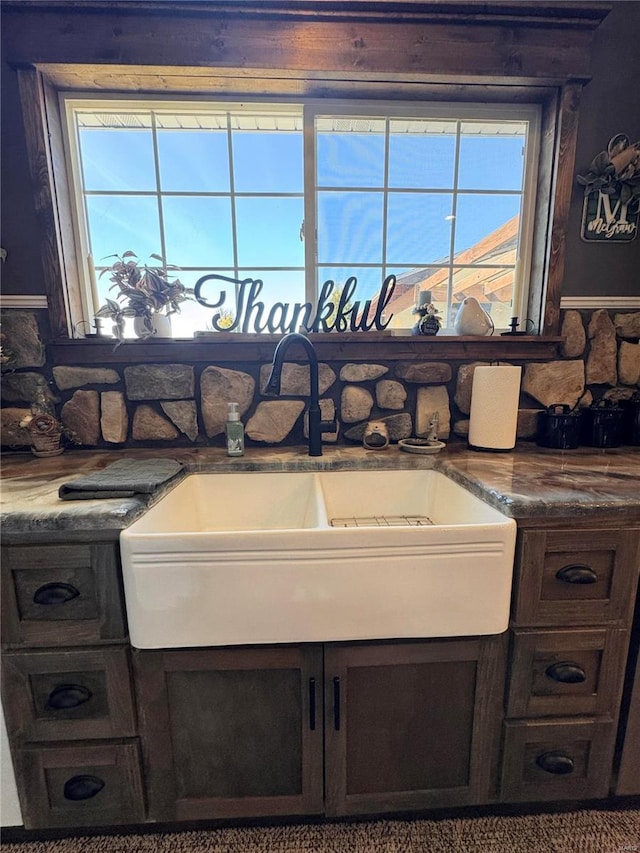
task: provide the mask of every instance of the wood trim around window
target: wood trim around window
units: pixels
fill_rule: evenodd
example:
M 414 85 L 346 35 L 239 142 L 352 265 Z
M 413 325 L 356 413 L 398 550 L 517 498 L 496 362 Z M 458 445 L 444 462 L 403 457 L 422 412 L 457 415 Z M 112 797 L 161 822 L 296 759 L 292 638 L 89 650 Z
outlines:
M 314 0 L 287 3 L 282 0 L 241 4 L 222 0 L 179 6 L 175 4 L 119 3 L 61 3 L 55 8 L 44 3 L 31 7 L 7 0 L 4 19 L 10 51 L 4 58 L 17 69 L 36 209 L 41 228 L 40 246 L 53 338 L 67 338 L 83 319 L 82 302 L 71 226 L 69 189 L 65 174 L 62 125 L 55 92 L 62 89 L 191 95 L 214 93 L 216 97 L 264 96 L 297 99 L 338 97 L 532 102 L 543 104 L 543 125 L 529 315 L 545 335 L 557 334 L 565 256 L 565 242 L 576 145 L 578 109 L 582 84 L 588 79 L 590 47 L 594 31 L 611 6 L 600 3 L 553 3 L 534 13 L 522 4 L 499 2 L 470 13 L 469 4 L 450 2 L 427 3 L 410 0 L 337 4 Z
M 43 235 L 40 246 L 53 339 L 69 338 L 83 320 L 82 301 L 78 279 L 78 265 L 71 233 L 71 204 L 62 148 L 62 125 L 55 91 L 49 79 L 38 69 L 32 68 L 18 71 L 36 208 Z M 541 153 L 541 169 L 546 175 L 546 188 L 539 183 L 530 299 L 528 316 L 536 320 L 544 318 L 543 335 L 558 335 L 561 291 L 564 272 L 566 230 L 576 147 L 577 117 L 581 83 L 566 84 L 557 100 L 552 88 L 544 89 L 543 147 Z M 549 197 L 550 176 L 555 175 Z M 547 222 L 546 210 L 553 211 Z M 235 339 L 227 344 L 235 348 Z M 535 96 L 540 99 L 541 93 L 539 89 Z
M 32 180 L 34 202 L 39 228 L 39 250 L 41 255 L 43 279 L 48 307 L 51 333 L 54 338 L 65 337 L 83 320 L 82 304 L 71 225 L 70 205 L 62 139 L 62 132 L 55 94 L 48 80 L 36 68 L 24 68 L 17 71 L 29 166 Z
M 560 323 L 560 307 L 565 264 L 566 238 L 575 163 L 578 128 L 578 116 L 582 85 L 570 82 L 563 87 L 559 108 L 555 184 L 551 229 L 550 250 L 545 299 L 543 334 L 553 335 L 558 334 Z

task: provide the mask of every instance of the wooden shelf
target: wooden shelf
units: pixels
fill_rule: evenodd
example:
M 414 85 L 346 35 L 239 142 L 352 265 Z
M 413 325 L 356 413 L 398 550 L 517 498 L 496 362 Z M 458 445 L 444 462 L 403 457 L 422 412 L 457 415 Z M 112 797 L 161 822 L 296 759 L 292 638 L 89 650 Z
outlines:
M 513 338 L 497 336 L 486 337 L 456 336 L 431 337 L 393 336 L 383 333 L 330 333 L 310 335 L 319 359 L 324 361 L 433 360 L 515 360 L 520 361 L 551 360 L 559 357 L 559 347 L 563 337 L 518 336 Z M 194 339 L 150 340 L 130 340 L 117 345 L 111 338 L 98 338 L 54 341 L 49 348 L 55 365 L 123 364 L 145 362 L 205 362 L 209 363 L 270 362 L 281 335 L 246 335 L 220 332 Z M 298 350 L 292 345 L 290 360 L 297 360 Z M 298 356 L 305 360 L 301 350 Z

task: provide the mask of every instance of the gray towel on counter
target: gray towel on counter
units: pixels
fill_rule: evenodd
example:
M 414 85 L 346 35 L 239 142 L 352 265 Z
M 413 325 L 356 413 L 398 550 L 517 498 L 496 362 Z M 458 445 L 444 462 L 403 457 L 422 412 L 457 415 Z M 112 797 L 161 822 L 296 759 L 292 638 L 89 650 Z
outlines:
M 152 458 L 143 460 L 121 459 L 100 470 L 63 484 L 59 489 L 59 498 L 63 500 L 86 500 L 100 498 L 125 498 L 140 494 L 150 494 L 159 486 L 167 482 L 177 475 L 183 468 L 182 464 L 173 459 Z

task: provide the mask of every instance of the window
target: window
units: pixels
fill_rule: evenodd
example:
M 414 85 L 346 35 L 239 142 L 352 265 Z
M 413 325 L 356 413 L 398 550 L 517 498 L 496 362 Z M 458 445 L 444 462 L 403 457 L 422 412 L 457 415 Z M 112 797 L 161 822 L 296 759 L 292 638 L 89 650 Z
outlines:
M 459 305 L 466 296 L 476 296 L 501 329 L 513 314 L 524 317 L 528 285 L 539 138 L 536 106 L 407 103 L 403 102 L 315 102 L 293 105 L 191 101 L 101 99 L 64 96 L 72 179 L 77 210 L 76 239 L 82 256 L 87 258 L 86 317 L 108 296 L 109 277 L 99 275 L 115 256 L 131 249 L 145 262 L 152 253 L 180 268 L 179 279 L 190 288 L 204 274 L 215 272 L 236 279 L 260 279 L 265 283 L 259 298 L 268 310 L 275 302 L 315 302 L 322 285 L 330 279 L 339 291 L 349 276 L 357 276 L 357 300 L 374 299 L 386 277 L 394 274 L 397 286 L 385 313 L 392 329 L 407 330 L 416 322 L 412 312 L 421 291 L 428 291 L 446 326 L 452 326 Z M 173 336 L 186 337 L 210 323 L 212 310 L 186 303 L 173 322 Z M 235 313 L 233 291 L 223 306 Z M 97 274 L 91 289 L 92 264 Z

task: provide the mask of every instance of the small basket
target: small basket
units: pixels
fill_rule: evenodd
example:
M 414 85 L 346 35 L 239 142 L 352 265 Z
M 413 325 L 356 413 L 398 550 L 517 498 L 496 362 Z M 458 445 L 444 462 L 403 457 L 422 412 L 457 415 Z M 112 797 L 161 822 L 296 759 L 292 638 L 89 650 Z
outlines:
M 50 415 L 44 414 L 38 414 L 28 423 L 28 429 L 31 441 L 31 449 L 33 454 L 39 457 L 50 457 L 60 455 L 65 450 L 61 443 L 62 433 L 62 429 L 58 421 Z

